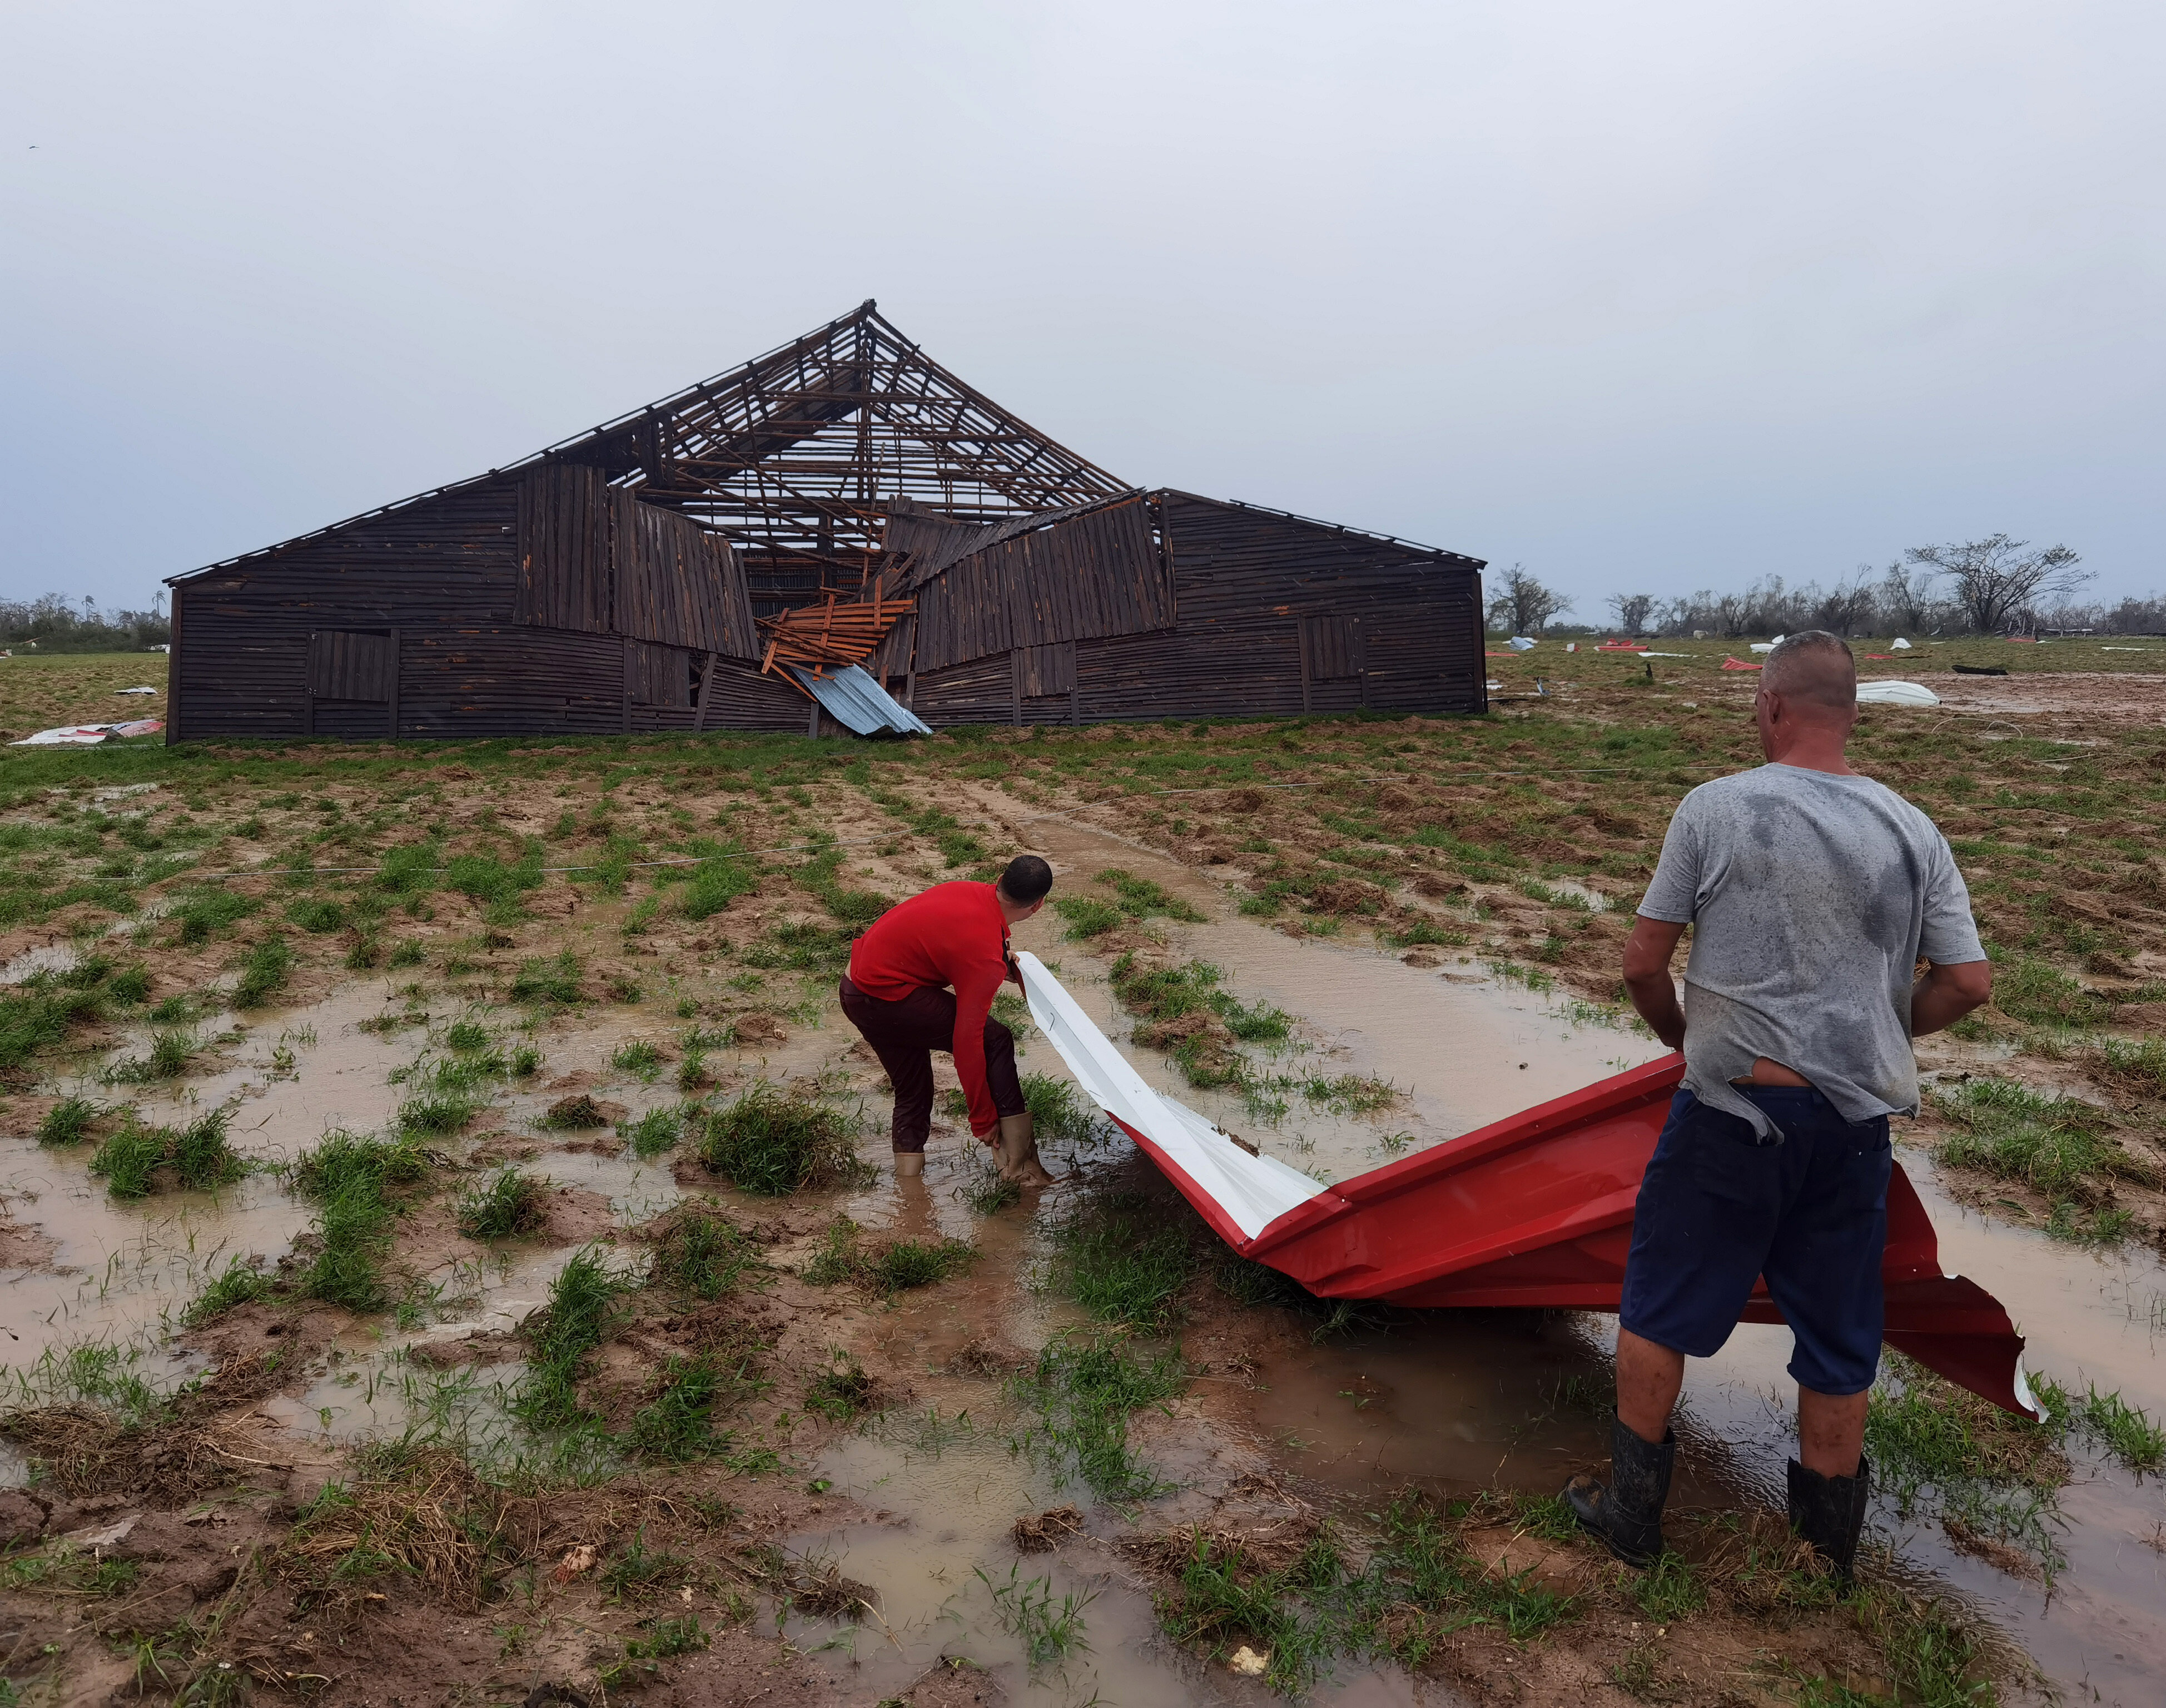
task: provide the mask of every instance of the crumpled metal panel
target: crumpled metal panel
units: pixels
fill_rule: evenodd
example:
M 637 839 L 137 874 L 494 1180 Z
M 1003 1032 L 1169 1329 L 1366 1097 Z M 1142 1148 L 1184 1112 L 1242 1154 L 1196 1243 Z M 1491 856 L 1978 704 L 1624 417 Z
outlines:
M 794 666 L 786 666 L 831 715 L 856 734 L 869 736 L 882 731 L 902 734 L 932 735 L 932 728 L 890 695 L 866 671 L 853 664 L 819 675 Z

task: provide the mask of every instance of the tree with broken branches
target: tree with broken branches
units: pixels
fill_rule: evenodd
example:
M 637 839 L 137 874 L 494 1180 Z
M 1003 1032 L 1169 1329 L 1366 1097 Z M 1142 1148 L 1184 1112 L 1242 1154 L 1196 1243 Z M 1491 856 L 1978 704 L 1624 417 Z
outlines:
M 1613 594 L 1608 600 L 1621 632 L 1629 637 L 1637 636 L 1648 627 L 1655 603 L 1654 596 L 1646 594 Z
M 1928 567 L 1953 582 L 1957 599 L 1970 629 L 1981 634 L 2002 632 L 2029 609 L 2049 599 L 2064 598 L 2094 577 L 2094 572 L 2078 568 L 2079 555 L 2063 544 L 2033 552 L 2029 542 L 1997 533 L 1985 539 L 1962 543 L 1907 548 L 1904 556 L 1910 563 Z
M 1510 635 L 1539 637 L 1546 624 L 1572 610 L 1572 599 L 1551 590 L 1516 563 L 1499 583 L 1488 610 L 1490 627 Z

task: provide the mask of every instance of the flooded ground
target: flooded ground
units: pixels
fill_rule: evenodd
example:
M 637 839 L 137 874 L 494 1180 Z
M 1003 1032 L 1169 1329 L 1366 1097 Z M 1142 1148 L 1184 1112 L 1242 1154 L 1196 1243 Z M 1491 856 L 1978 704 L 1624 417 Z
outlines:
M 445 1058 L 456 1022 L 541 1055 L 533 1073 L 500 1079 L 473 1120 L 426 1140 L 436 1183 L 399 1230 L 396 1304 L 367 1314 L 317 1310 L 288 1340 L 303 1368 L 251 1410 L 320 1480 L 356 1446 L 407 1436 L 515 1441 L 510 1399 L 530 1369 L 529 1325 L 575 1255 L 598 1247 L 630 1274 L 651 1260 L 642 1232 L 689 1198 L 713 1198 L 758 1238 L 769 1277 L 742 1313 L 789 1319 L 789 1352 L 725 1482 L 800 1570 L 865 1587 L 843 1611 L 762 1593 L 825 1700 L 954 1701 L 943 1658 L 969 1656 L 1009 1700 L 1051 1704 L 1263 1701 L 1270 1692 L 1165 1637 L 1136 1536 L 1218 1519 L 1259 1488 L 1261 1510 L 1324 1515 L 1366 1547 L 1379 1507 L 1401 1491 L 1547 1493 L 1604 1454 L 1613 1319 L 1570 1313 L 1381 1312 L 1333 1327 L 1276 1305 L 1237 1309 L 1202 1280 L 1174 1329 L 1192 1374 L 1181 1396 L 1137 1414 L 1136 1447 L 1170 1487 L 1145 1499 L 1095 1499 L 1054 1456 L 1034 1450 L 1017 1376 L 1089 1319 L 1048 1282 L 1065 1218 L 1125 1193 L 1183 1228 L 1193 1221 L 1117 1137 L 1053 1149 L 1068 1177 L 1039 1198 L 987 1213 L 969 1139 L 943 1112 L 924 1180 L 899 1183 L 884 1167 L 885 1088 L 832 1002 L 827 970 L 728 959 L 806 921 L 803 901 L 641 933 L 654 907 L 555 886 L 532 897 L 547 934 L 491 950 L 480 906 L 394 918 L 388 937 L 427 950 L 409 970 L 317 971 L 300 1001 L 235 1013 L 222 1005 L 228 962 L 194 962 L 193 1064 L 172 1078 L 116 1085 L 108 1071 L 151 1050 L 157 1026 L 116 1022 L 92 1049 L 44 1058 L 34 1103 L 72 1094 L 175 1128 L 220 1108 L 249 1172 L 220 1190 L 115 1200 L 88 1168 L 91 1150 L 0 1135 L 7 1372 L 20 1384 L 75 1346 L 113 1346 L 163 1387 L 203 1374 L 241 1341 L 176 1334 L 182 1313 L 236 1256 L 272 1272 L 308 1258 L 319 1208 L 296 1194 L 288 1166 L 330 1132 L 390 1129 L 419 1065 Z M 1077 803 L 1054 812 L 975 780 L 943 797 L 991 842 L 1043 852 L 1070 892 L 1111 866 L 1149 880 L 1205 917 L 1151 917 L 1101 942 L 1071 939 L 1050 911 L 1017 931 L 1151 1082 L 1319 1181 L 1339 1182 L 1651 1059 L 1657 1046 L 1594 1002 L 1516 978 L 1465 900 L 1403 899 L 1404 913 L 1469 936 L 1466 944 L 1394 952 L 1305 912 L 1247 917 L 1238 868 L 1181 862 L 1138 840 L 1133 818 Z M 2080 1439 L 2047 1524 L 2062 1560 L 2050 1577 L 1960 1543 L 1929 1505 L 1904 1515 L 1883 1492 L 1872 1518 L 1901 1584 L 1954 1593 L 2011 1638 L 2070 1699 L 2145 1703 L 2166 1670 L 2166 1566 L 2158 1485 Z M 2166 1418 L 2166 1268 L 2141 1240 L 2094 1250 L 1972 1208 L 1978 1197 L 1910 1149 L 1903 1157 L 1940 1230 L 1945 1266 L 1983 1280 L 2030 1335 L 2029 1365 L 2079 1395 L 2093 1387 Z M 739 1025 L 756 1043 L 701 1045 L 718 1105 L 759 1079 L 819 1087 L 859 1128 L 869 1182 L 762 1201 L 724 1188 L 679 1148 L 638 1156 L 621 1129 L 694 1095 L 674 1083 L 695 1031 Z M 1788 1331 L 1749 1325 L 1688 1372 L 1678 1510 L 1779 1509 L 1790 1437 Z M 1277 1107 L 1238 1087 L 1198 1090 L 1170 1056 L 1135 1045 L 1111 971 L 1124 946 L 1168 965 L 1209 962 L 1231 997 L 1292 1016 L 1288 1039 L 1249 1050 Z M 876 1238 L 970 1241 L 977 1256 L 967 1276 L 885 1296 L 801 1279 L 839 1216 Z M 547 1222 L 526 1238 L 462 1238 L 449 1208 L 461 1192 L 510 1163 L 547 1181 Z M 1455 1702 L 1472 1692 L 1385 1663 L 1343 1662 L 1316 1694 L 1345 1702 Z M 864 1360 L 882 1396 L 872 1420 L 837 1428 L 806 1408 L 804 1372 L 829 1356 Z M 843 875 L 896 894 L 941 872 L 888 851 L 869 807 L 827 817 L 862 862 Z M 520 957 L 568 946 L 593 969 L 576 1004 L 513 1004 L 503 989 Z M 0 978 L 65 977 L 103 940 L 82 933 L 18 949 Z M 1363 1114 L 1337 1113 L 1298 1087 L 1340 1076 L 1388 1085 L 1396 1095 Z M 1018 1552 L 1017 1519 L 1074 1504 L 1080 1531 L 1048 1552 Z M 628 1359 L 607 1371 L 613 1427 L 649 1396 L 652 1369 Z M 1547 887 L 1611 930 L 1612 889 L 1551 875 Z M 1624 1700 L 1598 1636 L 1555 1636 L 1592 1654 L 1588 1700 Z M 1055 1657 L 1033 1654 L 1032 1623 L 1074 1615 L 1078 1637 Z M 2018 1046 L 2001 1035 L 1945 1046 L 1963 1065 L 2005 1061 Z M 601 1126 L 562 1130 L 547 1113 L 579 1095 L 608 1112 Z M 1046 1040 L 1022 1036 L 1026 1071 L 1066 1076 Z M 599 1663 L 565 1639 L 560 1674 Z M 1755 1674 L 1742 1700 L 1781 1702 Z M 644 1070 L 619 1065 L 638 1044 L 653 1046 Z M 0 1473 L 21 1484 L 31 1467 L 6 1456 Z

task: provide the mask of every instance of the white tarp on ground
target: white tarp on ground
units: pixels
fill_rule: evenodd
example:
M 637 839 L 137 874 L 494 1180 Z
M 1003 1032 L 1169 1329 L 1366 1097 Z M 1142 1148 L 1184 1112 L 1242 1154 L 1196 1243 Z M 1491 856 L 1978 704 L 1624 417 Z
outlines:
M 1880 679 L 1859 683 L 1856 697 L 1860 704 L 1887 704 L 1918 706 L 1936 706 L 1941 703 L 1939 695 L 1921 685 L 1902 680 Z
M 158 732 L 165 727 L 161 720 L 146 719 L 129 722 L 92 723 L 45 730 L 10 743 L 13 745 L 80 745 L 98 744 L 105 741 L 109 734 L 130 737 Z
M 1019 950 L 1015 958 L 1022 972 L 1033 1021 L 1060 1055 L 1085 1093 L 1105 1112 L 1147 1138 L 1220 1207 L 1246 1238 L 1253 1238 L 1277 1218 L 1326 1189 L 1321 1182 L 1271 1157 L 1250 1154 L 1204 1117 L 1149 1086 L 1035 955 Z

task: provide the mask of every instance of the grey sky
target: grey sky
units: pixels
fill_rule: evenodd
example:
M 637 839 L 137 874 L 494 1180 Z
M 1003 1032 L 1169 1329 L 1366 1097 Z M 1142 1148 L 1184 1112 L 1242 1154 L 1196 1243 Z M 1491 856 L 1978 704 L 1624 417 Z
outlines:
M 2110 598 L 2165 585 L 2163 10 L 2154 4 L 1464 4 L 712 5 L 471 3 L 50 6 L 13 0 L 0 14 L 0 588 L 146 604 L 157 579 L 504 462 L 762 352 L 871 297 L 940 362 L 1113 473 L 1387 531 L 1534 569 L 1599 616 L 1603 595 L 1831 576 L 1920 542 L 2003 531 L 2076 546 Z

